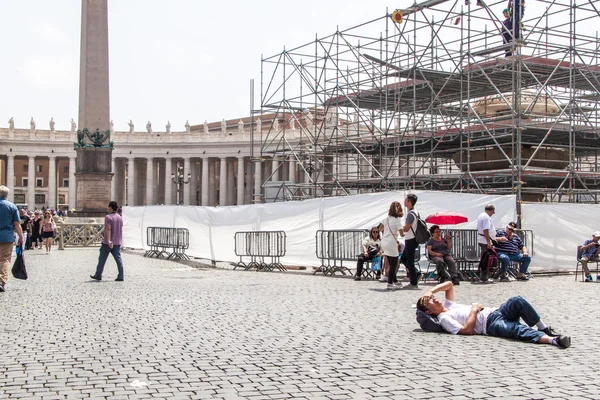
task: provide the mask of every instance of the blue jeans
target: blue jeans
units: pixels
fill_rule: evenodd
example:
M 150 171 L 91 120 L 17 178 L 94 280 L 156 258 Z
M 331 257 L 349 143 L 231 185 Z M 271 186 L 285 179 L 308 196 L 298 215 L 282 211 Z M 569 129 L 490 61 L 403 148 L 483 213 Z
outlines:
M 519 272 L 523 274 L 526 273 L 531 262 L 531 257 L 525 256 L 521 253 L 510 254 L 498 251 L 498 258 L 501 264 L 501 272 L 506 273 L 508 269 L 510 261 L 514 261 L 520 263 Z
M 112 254 L 114 259 L 117 264 L 118 272 L 118 279 L 124 279 L 123 264 L 121 254 L 121 245 L 113 245 L 112 249 L 106 244 L 102 244 L 100 248 L 100 252 L 96 271 L 95 276 L 101 278 L 104 268 L 106 262 L 109 254 Z
M 540 317 L 533 307 L 526 300 L 519 296 L 514 296 L 509 299 L 496 310 L 488 316 L 486 328 L 487 335 L 514 339 L 526 342 L 536 343 L 546 334 L 530 327 L 540 321 Z M 520 317 L 528 325 L 524 325 L 519 322 Z
M 420 272 L 415 265 L 415 253 L 418 246 L 416 239 L 412 238 L 405 241 L 405 247 L 401 255 L 400 260 L 403 265 L 408 269 L 410 280 L 411 285 L 418 285 L 418 275 Z

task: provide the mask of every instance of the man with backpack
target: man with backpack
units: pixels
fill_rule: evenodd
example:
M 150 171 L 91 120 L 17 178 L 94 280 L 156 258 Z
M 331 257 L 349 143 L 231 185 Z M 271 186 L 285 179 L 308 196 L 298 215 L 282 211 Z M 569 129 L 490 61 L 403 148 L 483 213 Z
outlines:
M 434 287 L 417 301 L 417 313 L 421 312 L 436 318 L 443 330 L 449 333 L 467 335 L 477 334 L 514 339 L 525 342 L 554 345 L 560 348 L 568 348 L 571 344 L 571 337 L 557 333 L 543 322 L 533 306 L 520 296 L 515 296 L 510 298 L 498 308 L 488 307 L 475 303 L 470 306 L 454 302 L 454 285 L 449 281 Z M 441 301 L 435 298 L 434 293 L 445 292 L 445 300 Z M 528 325 L 520 324 L 520 318 Z
M 496 238 L 496 232 L 493 221 L 491 217 L 495 212 L 495 205 L 490 203 L 484 207 L 484 212 L 479 215 L 477 219 L 477 240 L 481 251 L 480 272 L 480 278 L 481 282 L 487 283 L 488 281 L 489 274 L 497 262 L 497 255 L 494 249 L 494 242 L 506 241 L 506 237 L 500 238 Z
M 431 237 L 425 225 L 425 234 L 423 231 L 423 225 L 417 212 L 414 208 L 418 198 L 415 194 L 408 194 L 404 201 L 404 205 L 408 209 L 405 224 L 401 230 L 401 234 L 405 239 L 405 247 L 401 257 L 401 261 L 409 271 L 410 285 L 404 286 L 405 289 L 418 289 L 418 282 L 422 274 L 415 266 L 415 252 L 420 243 L 423 244 Z

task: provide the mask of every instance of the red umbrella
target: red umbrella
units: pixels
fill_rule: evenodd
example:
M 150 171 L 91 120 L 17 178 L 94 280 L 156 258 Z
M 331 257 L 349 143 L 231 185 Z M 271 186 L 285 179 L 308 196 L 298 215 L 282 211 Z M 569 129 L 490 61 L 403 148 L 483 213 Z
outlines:
M 447 225 L 453 225 L 463 223 L 468 221 L 468 218 L 462 214 L 456 212 L 448 211 L 442 211 L 437 213 L 429 215 L 425 220 L 428 224 Z

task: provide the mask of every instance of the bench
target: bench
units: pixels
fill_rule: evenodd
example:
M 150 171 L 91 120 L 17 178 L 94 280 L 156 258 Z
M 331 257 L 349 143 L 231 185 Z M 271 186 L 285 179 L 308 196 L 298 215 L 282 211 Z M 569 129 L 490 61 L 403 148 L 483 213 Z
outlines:
M 284 231 L 248 231 L 246 232 L 236 232 L 234 236 L 235 248 L 235 254 L 240 257 L 240 261 L 234 266 L 234 270 L 239 267 L 248 270 L 254 269 L 257 271 L 272 271 L 276 269 L 280 271 L 288 271 L 281 263 L 280 260 L 286 253 L 286 235 Z M 244 262 L 244 257 L 250 257 L 249 262 Z M 265 261 L 268 257 L 269 261 Z
M 145 252 L 144 257 L 154 258 L 165 258 L 170 260 L 181 259 L 189 260 L 189 256 L 184 253 L 189 247 L 189 232 L 187 228 L 147 227 L 147 246 L 151 248 Z

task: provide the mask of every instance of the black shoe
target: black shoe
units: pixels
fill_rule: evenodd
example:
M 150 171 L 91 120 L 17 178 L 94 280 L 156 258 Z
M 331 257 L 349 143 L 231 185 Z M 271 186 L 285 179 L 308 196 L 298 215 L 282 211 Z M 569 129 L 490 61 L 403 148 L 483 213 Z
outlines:
M 571 346 L 571 340 L 570 336 L 563 335 L 559 335 L 557 338 L 557 344 L 560 348 L 564 348 L 565 349 Z
M 480 280 L 483 282 L 487 282 L 488 280 L 488 272 L 486 271 L 482 271 L 480 274 Z
M 458 277 L 455 277 L 451 279 L 452 282 L 454 286 L 456 286 L 460 285 L 460 281 Z
M 94 275 L 90 275 L 90 278 L 94 280 L 101 281 L 102 278 L 100 277 L 98 277 Z
M 2 283 L 0 283 L 0 292 L 5 292 L 4 284 Z
M 552 327 L 548 326 L 545 329 L 539 330 L 547 335 L 553 337 L 557 337 L 561 336 L 561 334 L 554 331 Z
M 120 282 L 124 281 L 124 279 L 122 278 L 116 278 L 115 281 Z M 360 281 L 360 278 L 359 279 Z
M 361 277 L 359 276 L 354 276 L 354 281 L 361 281 Z M 118 278 L 117 279 L 118 281 Z M 121 280 L 122 282 L 122 279 Z

